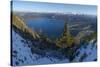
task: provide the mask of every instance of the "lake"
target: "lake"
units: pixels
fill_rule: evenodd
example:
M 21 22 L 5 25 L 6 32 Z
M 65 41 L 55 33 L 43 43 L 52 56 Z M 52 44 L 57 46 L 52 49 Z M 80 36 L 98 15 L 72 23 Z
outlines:
M 57 38 L 55 37 L 60 37 L 63 31 L 64 25 L 64 20 L 48 19 L 49 18 L 37 18 L 33 19 L 25 20 L 27 25 L 34 30 L 38 32 L 40 32 L 45 35 L 53 39 Z

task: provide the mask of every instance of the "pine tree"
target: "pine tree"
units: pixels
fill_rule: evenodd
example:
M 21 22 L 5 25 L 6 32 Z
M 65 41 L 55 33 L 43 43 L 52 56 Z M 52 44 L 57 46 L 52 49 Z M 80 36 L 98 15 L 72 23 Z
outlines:
M 68 28 L 67 22 L 64 23 L 64 28 L 61 38 L 57 39 L 57 43 L 56 41 L 57 46 L 64 48 L 71 47 L 74 41 L 72 36 L 71 36 L 70 32 Z

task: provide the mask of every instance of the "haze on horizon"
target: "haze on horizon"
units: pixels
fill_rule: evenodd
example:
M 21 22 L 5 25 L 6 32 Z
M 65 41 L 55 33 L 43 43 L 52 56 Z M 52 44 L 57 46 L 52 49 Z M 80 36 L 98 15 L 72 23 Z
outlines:
M 54 13 L 66 13 L 81 14 L 96 15 L 97 15 L 97 6 L 93 5 L 84 5 L 70 4 L 65 4 L 51 3 L 37 2 L 22 1 L 12 1 L 12 11 L 28 12 L 39 12 Z

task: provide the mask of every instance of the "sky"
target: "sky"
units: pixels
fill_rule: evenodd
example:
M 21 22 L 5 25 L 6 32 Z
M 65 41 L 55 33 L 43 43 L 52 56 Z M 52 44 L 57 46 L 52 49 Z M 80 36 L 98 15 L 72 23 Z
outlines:
M 97 15 L 97 6 L 93 5 L 83 5 L 69 4 L 65 4 L 51 3 L 35 2 L 21 1 L 13 1 L 12 6 L 12 10 L 15 11 L 28 12 L 47 12 L 60 13 L 67 13 L 80 14 L 86 14 L 93 15 Z

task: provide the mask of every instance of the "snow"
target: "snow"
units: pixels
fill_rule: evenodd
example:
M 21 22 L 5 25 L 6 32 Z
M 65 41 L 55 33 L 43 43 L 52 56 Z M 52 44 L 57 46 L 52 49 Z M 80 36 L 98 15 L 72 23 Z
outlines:
M 31 65 L 43 64 L 47 64 L 62 63 L 68 63 L 69 61 L 67 58 L 62 60 L 61 60 L 51 57 L 47 58 L 49 57 L 41 57 L 41 56 L 34 53 L 33 55 L 31 52 L 30 47 L 27 47 L 31 44 L 25 43 L 25 39 L 24 39 L 13 30 L 12 31 L 12 52 L 13 50 L 12 55 L 12 62 L 13 66 L 20 65 L 29 65 L 33 64 Z M 77 55 L 73 61 L 78 62 L 79 62 L 80 59 L 83 54 L 86 53 L 87 57 L 84 58 L 83 61 L 92 61 L 97 58 L 97 47 L 96 49 L 97 43 L 92 43 L 94 42 L 94 38 L 93 40 L 91 40 L 87 46 L 85 47 L 87 48 L 82 47 L 77 50 L 78 51 L 80 52 L 78 56 Z
M 83 61 L 94 61 L 92 60 L 97 59 L 97 48 L 96 47 L 97 43 L 93 43 L 95 39 L 94 39 L 90 41 L 88 45 L 89 46 L 84 46 L 87 48 L 81 47 L 78 51 L 81 53 L 77 56 L 76 57 L 74 60 L 79 62 L 80 59 L 83 54 L 86 54 L 87 55 L 86 59 L 85 57 Z
M 19 66 L 21 64 L 25 64 L 32 63 L 32 59 L 33 57 L 34 58 L 31 53 L 29 47 L 28 49 L 28 44 L 26 44 L 20 41 L 23 40 L 25 40 L 18 35 L 18 34 L 13 31 L 13 42 L 12 40 L 13 44 L 12 42 L 13 46 L 13 50 L 16 50 L 18 53 L 16 59 L 14 56 L 13 59 L 14 66 L 17 60 L 18 62 L 18 59 L 21 59 L 26 62 L 22 63 L 20 62 Z M 28 59 L 27 61 L 24 60 L 25 56 L 27 60 Z M 32 57 L 31 59 L 30 57 L 31 55 Z M 25 48 L 25 46 L 26 46 L 26 47 Z
M 27 65 L 34 64 L 32 65 L 41 64 L 48 64 L 59 63 L 68 62 L 68 59 L 60 60 L 56 60 L 58 59 L 52 58 L 42 57 L 42 59 L 39 55 L 35 54 L 32 54 L 30 48 L 28 46 L 29 44 L 22 42 L 22 40 L 25 41 L 22 37 L 17 34 L 16 32 L 12 31 L 12 36 L 13 34 L 12 39 L 13 40 L 12 43 L 13 49 L 12 47 L 13 51 L 17 51 L 17 55 L 16 53 L 17 57 L 12 56 L 12 58 L 13 62 L 12 60 L 13 66 L 20 65 Z M 18 64 L 15 63 L 18 62 Z M 25 61 L 25 59 L 26 59 L 26 60 Z

